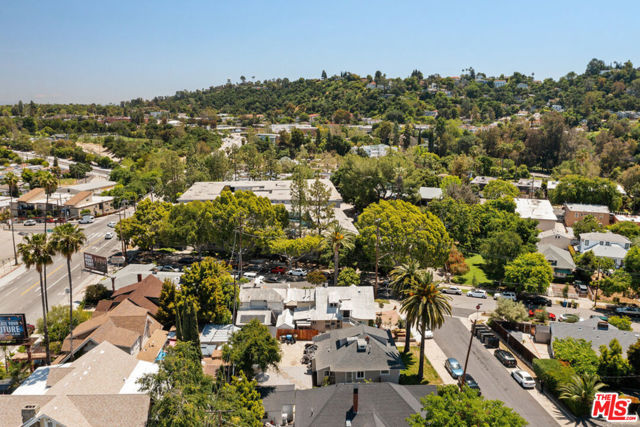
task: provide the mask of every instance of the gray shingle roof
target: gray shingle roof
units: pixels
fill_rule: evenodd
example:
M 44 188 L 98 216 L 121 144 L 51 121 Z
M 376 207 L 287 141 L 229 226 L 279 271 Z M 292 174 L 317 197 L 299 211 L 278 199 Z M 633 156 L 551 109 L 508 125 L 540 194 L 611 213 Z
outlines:
M 551 322 L 551 334 L 552 340 L 572 337 L 576 339 L 584 339 L 591 342 L 593 348 L 599 355 L 599 348 L 602 344 L 608 346 L 611 340 L 615 338 L 619 341 L 625 355 L 629 346 L 635 343 L 639 338 L 639 333 L 631 331 L 621 331 L 614 326 L 609 324 L 607 330 L 600 330 L 597 326 L 601 319 L 597 318 L 591 318 L 584 321 L 575 323 L 557 322 Z
M 601 241 L 615 243 L 625 244 L 629 244 L 632 242 L 624 236 L 609 231 L 607 232 L 600 232 L 582 233 L 580 236 L 580 240 L 583 241 L 587 240 L 592 241 Z
M 359 326 L 339 329 L 314 337 L 314 341 L 318 346 L 315 355 L 314 366 L 316 370 L 327 368 L 334 372 L 352 372 L 364 369 L 373 370 L 402 369 L 404 365 L 389 331 L 367 326 L 361 325 Z M 358 339 L 368 339 L 365 351 L 358 351 Z
M 391 383 L 358 384 L 358 411 L 356 415 L 353 411 L 353 384 L 340 384 L 307 390 L 298 390 L 295 397 L 296 413 L 295 423 L 296 427 L 319 426 L 344 426 L 346 421 L 350 419 L 352 427 L 371 426 L 385 426 L 394 427 L 407 425 L 406 418 L 422 409 L 419 399 L 427 395 L 436 393 L 436 386 L 424 385 L 403 386 Z
M 546 244 L 538 244 L 538 251 L 543 254 L 548 261 L 556 261 L 556 265 L 553 265 L 554 268 L 574 270 L 575 268 L 575 264 L 571 255 L 569 251 L 564 249 L 559 248 L 555 246 Z

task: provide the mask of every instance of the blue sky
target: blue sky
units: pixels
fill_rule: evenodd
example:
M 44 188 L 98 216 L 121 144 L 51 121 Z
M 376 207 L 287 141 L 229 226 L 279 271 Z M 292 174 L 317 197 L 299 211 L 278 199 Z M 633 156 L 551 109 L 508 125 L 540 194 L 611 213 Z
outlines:
M 425 74 L 457 75 L 468 66 L 490 74 L 535 73 L 536 78 L 559 77 L 570 71 L 583 72 L 588 61 L 595 56 L 608 62 L 629 60 L 640 66 L 640 27 L 637 23 L 640 3 L 620 1 L 610 5 L 602 2 L 565 0 L 529 2 L 511 1 L 320 1 L 107 1 L 24 1 L 4 2 L 0 14 L 0 104 L 33 100 L 37 102 L 105 103 L 140 97 L 147 99 L 157 95 L 171 95 L 178 90 L 203 88 L 223 83 L 229 78 L 236 82 L 243 75 L 261 80 L 280 77 L 318 77 L 323 69 L 330 75 L 346 70 L 366 76 L 380 70 L 390 76 L 407 76 L 415 67 Z

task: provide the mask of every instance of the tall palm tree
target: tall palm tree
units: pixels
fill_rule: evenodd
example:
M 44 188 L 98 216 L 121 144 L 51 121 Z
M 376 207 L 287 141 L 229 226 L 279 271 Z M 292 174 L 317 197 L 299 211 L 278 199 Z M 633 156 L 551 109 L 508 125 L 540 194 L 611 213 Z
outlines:
M 341 248 L 349 249 L 353 249 L 355 235 L 347 230 L 335 221 L 328 229 L 325 239 L 326 244 L 332 249 L 334 257 L 334 276 L 333 285 L 337 287 L 337 282 L 339 271 L 339 252 Z
M 399 265 L 391 271 L 392 285 L 394 292 L 402 298 L 404 298 L 405 293 L 418 278 L 418 276 L 424 272 L 417 261 L 411 259 L 407 263 Z M 407 318 L 405 328 L 406 329 L 405 346 L 403 352 L 406 353 L 409 351 L 410 345 L 411 322 Z
M 56 177 L 51 173 L 47 171 L 43 171 L 37 179 L 37 185 L 45 190 L 46 198 L 44 217 L 44 237 L 47 241 L 47 217 L 49 196 L 56 190 L 58 185 L 58 181 Z M 43 272 L 44 285 L 45 299 L 45 306 L 48 312 L 48 301 L 47 282 L 46 265 L 44 265 Z
M 55 192 L 58 186 L 58 181 L 56 177 L 51 172 L 46 171 L 41 174 L 37 179 L 38 186 L 44 189 L 46 196 L 45 210 L 44 217 L 44 230 L 45 236 L 47 231 L 47 222 L 48 204 L 49 196 Z
M 46 353 L 46 363 L 50 365 L 50 359 L 49 338 L 47 322 L 47 311 L 45 297 L 45 290 L 43 280 L 43 270 L 45 265 L 53 263 L 52 257 L 55 253 L 52 246 L 47 242 L 46 235 L 42 234 L 34 234 L 31 236 L 25 236 L 23 243 L 18 244 L 18 250 L 27 268 L 35 267 L 39 276 L 43 314 L 43 324 Z
M 17 185 L 19 181 L 19 177 L 12 172 L 8 172 L 5 176 L 3 180 L 4 184 L 8 185 L 9 189 L 10 197 L 10 220 L 12 236 L 13 249 L 14 253 L 15 265 L 17 265 L 18 261 L 15 241 L 14 228 L 14 224 L 11 208 L 13 202 L 12 200 L 14 192 L 17 188 Z
M 588 416 L 595 396 L 595 395 L 601 388 L 605 386 L 600 380 L 599 376 L 595 374 L 584 373 L 580 375 L 573 375 L 570 382 L 562 385 L 558 388 L 561 399 L 569 400 L 577 403 L 581 411 L 581 416 Z
M 427 328 L 433 330 L 441 327 L 445 320 L 445 315 L 451 315 L 451 311 L 450 298 L 441 292 L 441 288 L 434 282 L 432 274 L 428 271 L 424 271 L 411 283 L 411 287 L 406 291 L 405 298 L 402 303 L 401 311 L 405 313 L 408 321 L 411 321 L 417 328 L 421 335 L 418 377 L 422 380 L 424 368 L 424 354 L 425 332 Z
M 72 286 L 71 259 L 74 254 L 79 251 L 82 246 L 86 241 L 86 237 L 79 227 L 69 223 L 67 223 L 54 228 L 51 240 L 51 244 L 56 251 L 66 257 L 69 286 L 69 300 L 70 304 L 69 308 L 70 336 L 70 346 L 71 361 L 74 358 L 73 353 L 73 299 Z

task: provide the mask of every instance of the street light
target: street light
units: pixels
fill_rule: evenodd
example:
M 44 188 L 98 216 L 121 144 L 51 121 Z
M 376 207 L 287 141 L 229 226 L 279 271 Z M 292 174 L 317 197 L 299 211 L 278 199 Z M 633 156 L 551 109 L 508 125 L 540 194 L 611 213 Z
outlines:
M 464 368 L 463 373 L 460 379 L 459 385 L 461 391 L 464 384 L 465 384 L 465 380 L 467 369 L 470 352 L 475 329 L 479 314 L 479 310 L 482 304 L 483 303 L 479 303 L 476 307 L 476 318 L 472 324 L 471 333 L 468 349 L 465 360 Z

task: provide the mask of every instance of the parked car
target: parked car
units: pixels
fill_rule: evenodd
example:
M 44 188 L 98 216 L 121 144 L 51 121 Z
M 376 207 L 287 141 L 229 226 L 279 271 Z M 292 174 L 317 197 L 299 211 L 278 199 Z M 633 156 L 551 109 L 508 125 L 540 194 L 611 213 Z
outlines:
M 468 297 L 481 298 L 485 299 L 487 298 L 487 294 L 485 290 L 474 289 L 474 290 L 469 291 L 467 294 Z
M 116 224 L 116 222 L 115 221 L 111 221 L 106 225 L 111 228 L 115 228 Z
M 271 268 L 270 272 L 274 274 L 284 274 L 288 271 L 287 270 L 284 266 L 276 266 L 272 268 Z
M 158 271 L 165 272 L 179 272 L 180 270 L 170 265 L 164 265 L 159 267 L 158 266 Z
M 640 307 L 634 306 L 621 306 L 623 307 L 618 307 L 615 309 L 616 313 L 625 315 L 633 317 L 637 317 L 640 316 Z
M 459 295 L 462 295 L 462 290 L 459 288 L 454 286 L 450 286 L 448 287 L 443 289 L 442 292 L 443 293 Z
M 243 273 L 243 275 L 246 278 L 252 279 L 257 277 L 258 275 L 258 273 L 254 271 L 250 271 Z
M 286 281 L 285 278 L 277 276 L 267 276 L 264 280 L 265 282 L 270 283 L 281 283 Z
M 504 292 L 499 292 L 494 294 L 494 299 L 502 298 L 509 299 L 513 301 L 516 301 L 516 293 L 512 291 L 502 291 Z
M 524 388 L 531 389 L 535 387 L 535 381 L 528 372 L 518 369 L 511 372 L 511 376 Z
M 584 284 L 580 282 L 575 284 L 575 288 L 576 288 L 578 292 L 583 293 L 587 293 L 588 291 L 588 287 Z
M 590 318 L 598 318 L 603 321 L 607 322 L 608 321 L 608 317 L 604 315 L 591 315 Z
M 479 386 L 475 379 L 468 373 L 466 374 L 465 375 L 465 382 L 466 384 L 469 388 L 477 390 L 479 395 L 481 395 L 481 391 Z M 460 383 L 462 379 L 461 377 L 458 381 Z
M 509 351 L 499 349 L 494 352 L 494 354 L 496 357 L 504 366 L 509 367 L 515 367 L 517 366 L 517 362 L 515 358 Z
M 295 268 L 295 269 L 290 270 L 287 274 L 294 276 L 298 276 L 303 277 L 307 275 L 307 271 L 303 269 L 299 268 Z
M 545 306 L 550 307 L 552 306 L 552 302 L 550 299 L 543 296 L 535 295 L 537 296 L 531 296 L 524 298 L 524 303 L 529 306 Z
M 108 240 L 112 239 L 114 237 L 114 233 L 112 232 L 107 232 L 105 235 L 105 239 Z
M 34 226 L 38 223 L 36 221 L 32 219 L 27 219 L 29 220 L 25 220 L 23 224 L 25 226 Z
M 458 378 L 463 374 L 463 370 L 457 359 L 453 358 L 448 358 L 445 362 L 445 368 L 451 375 L 454 379 Z

